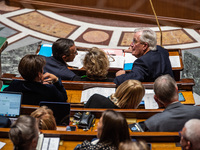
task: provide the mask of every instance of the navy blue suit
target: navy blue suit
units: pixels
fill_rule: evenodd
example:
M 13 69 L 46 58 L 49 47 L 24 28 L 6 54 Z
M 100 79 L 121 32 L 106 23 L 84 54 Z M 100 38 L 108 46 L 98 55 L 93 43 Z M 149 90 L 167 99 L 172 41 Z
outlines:
M 59 80 L 59 81 L 53 84 L 43 84 L 39 82 L 31 82 L 19 80 L 13 80 L 9 86 L 10 87 L 5 88 L 4 91 L 8 91 L 19 92 L 23 93 L 22 102 L 22 104 L 37 105 L 39 105 L 40 101 L 45 101 L 62 102 L 66 102 L 67 100 L 67 96 L 66 91 L 63 86 L 60 79 Z
M 159 46 L 157 46 L 157 50 L 153 51 L 151 50 L 144 55 L 135 60 L 131 72 L 118 76 L 114 79 L 114 83 L 118 85 L 129 79 L 133 79 L 138 80 L 142 82 L 154 82 L 156 78 L 162 75 L 168 74 L 174 77 L 173 74 L 171 64 L 169 58 L 169 54 L 167 50 Z
M 63 80 L 72 80 L 76 75 L 75 73 L 68 69 L 68 68 L 65 62 L 64 61 L 60 61 L 56 59 L 52 56 L 53 57 L 45 57 L 46 61 L 46 64 L 44 68 L 44 72 L 48 72 L 51 73 L 60 78 Z
M 167 108 L 161 113 L 159 113 L 151 117 L 144 122 L 149 131 L 154 132 L 177 132 L 181 130 L 186 122 L 191 119 L 200 119 L 200 107 L 198 106 L 196 106 L 184 105 L 179 102 L 168 105 Z

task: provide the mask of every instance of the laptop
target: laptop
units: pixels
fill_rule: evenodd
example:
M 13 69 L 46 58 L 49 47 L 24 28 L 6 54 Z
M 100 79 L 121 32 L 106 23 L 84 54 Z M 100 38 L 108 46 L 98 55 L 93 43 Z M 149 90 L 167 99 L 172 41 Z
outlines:
M 65 102 L 52 102 L 42 101 L 41 103 L 40 101 L 40 106 L 46 106 L 52 110 L 53 111 L 54 117 L 55 117 L 57 126 L 65 126 L 69 125 L 70 119 L 70 104 Z
M 4 116 L 10 119 L 11 121 L 11 123 L 16 120 L 17 120 L 17 119 L 20 115 L 21 105 L 22 97 L 22 93 L 13 92 L 9 92 L 4 91 L 0 92 L 0 116 Z

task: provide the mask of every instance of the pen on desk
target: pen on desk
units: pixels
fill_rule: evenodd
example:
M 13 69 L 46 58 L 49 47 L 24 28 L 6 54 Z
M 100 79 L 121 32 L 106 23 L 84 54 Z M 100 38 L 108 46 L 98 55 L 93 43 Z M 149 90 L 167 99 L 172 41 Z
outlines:
M 122 51 L 124 54 L 124 58 L 125 56 L 125 50 L 123 48 Z

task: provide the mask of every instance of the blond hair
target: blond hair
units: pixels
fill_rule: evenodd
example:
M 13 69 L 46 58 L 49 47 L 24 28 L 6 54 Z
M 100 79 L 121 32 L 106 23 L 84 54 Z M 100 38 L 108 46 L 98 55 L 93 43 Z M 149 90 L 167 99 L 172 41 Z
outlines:
M 92 47 L 94 48 L 91 48 L 87 54 L 86 54 L 83 62 L 85 70 L 86 70 L 86 74 L 89 79 L 96 80 L 96 79 L 101 80 L 106 79 L 106 76 L 108 72 L 109 65 L 109 61 L 107 56 L 105 52 L 102 50 L 96 47 Z
M 53 115 L 53 111 L 46 106 L 43 106 L 39 108 L 38 109 L 31 113 L 31 116 L 38 119 L 39 121 L 39 129 L 44 130 L 56 130 L 56 124 L 55 117 Z
M 135 142 L 131 141 L 121 142 L 119 145 L 119 150 L 149 150 L 149 148 L 145 141 L 140 140 L 138 141 L 133 141 Z
M 145 89 L 141 82 L 137 80 L 127 80 L 121 84 L 117 89 L 115 93 L 112 95 L 111 96 L 111 101 L 112 101 L 120 108 L 133 109 L 137 108 L 142 100 L 143 97 L 145 93 Z

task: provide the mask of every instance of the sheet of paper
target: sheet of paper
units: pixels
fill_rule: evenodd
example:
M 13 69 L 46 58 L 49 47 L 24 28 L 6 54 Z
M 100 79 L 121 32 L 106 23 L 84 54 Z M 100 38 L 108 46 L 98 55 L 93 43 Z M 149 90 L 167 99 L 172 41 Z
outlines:
M 124 57 L 122 56 L 112 56 L 110 57 L 108 56 L 110 64 L 110 68 L 118 68 L 123 69 L 124 67 Z
M 145 96 L 143 97 L 145 106 L 145 109 L 158 109 L 158 105 L 154 99 L 154 92 L 155 91 L 146 89 L 145 92 Z
M 125 63 L 133 63 L 137 58 L 130 53 L 125 53 Z
M 60 138 L 57 137 L 53 138 L 55 137 L 48 138 L 50 137 L 45 137 L 43 141 L 42 150 L 58 150 L 59 146 Z
M 4 147 L 6 143 L 2 142 L 0 142 L 0 149 Z
M 44 138 L 44 134 L 39 134 L 39 137 L 37 145 L 36 150 L 41 150 Z
M 42 150 L 48 150 L 49 143 L 50 139 L 46 137 L 43 139 Z
M 103 49 L 105 52 L 111 54 L 109 55 L 118 56 L 123 56 L 123 54 L 122 49 Z
M 73 62 L 69 62 L 67 63 L 69 66 L 76 67 L 79 69 L 83 67 L 83 61 L 85 56 L 87 52 L 88 51 L 78 51 L 78 55 L 75 56 L 77 57 L 75 57 Z
M 55 138 L 57 137 L 53 138 L 50 138 L 50 139 L 49 149 L 47 150 L 58 150 L 59 146 L 60 138 Z
M 172 67 L 181 67 L 180 60 L 180 56 L 169 56 L 169 57 L 171 64 Z
M 87 101 L 92 95 L 96 93 L 104 96 L 107 97 L 114 93 L 115 93 L 115 88 L 107 88 L 97 87 L 93 87 L 95 88 L 90 88 L 83 91 L 82 90 L 81 102 L 82 102 L 86 103 Z

